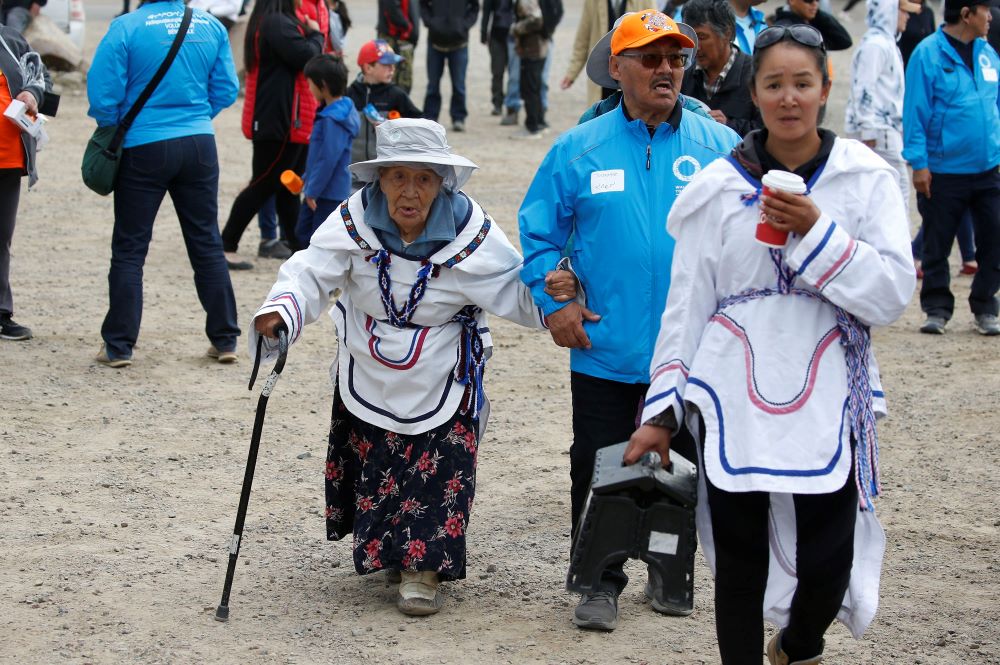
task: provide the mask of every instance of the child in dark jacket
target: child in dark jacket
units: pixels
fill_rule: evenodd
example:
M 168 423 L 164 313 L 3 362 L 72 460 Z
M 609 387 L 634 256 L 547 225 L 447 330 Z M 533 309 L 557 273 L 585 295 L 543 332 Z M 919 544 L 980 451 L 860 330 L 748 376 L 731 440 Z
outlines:
M 296 237 L 303 248 L 308 246 L 313 233 L 351 192 L 351 178 L 348 167 L 351 161 L 351 144 L 359 129 L 359 120 L 352 101 L 344 96 L 347 79 L 347 70 L 342 60 L 330 54 L 322 54 L 308 61 L 303 71 L 311 92 L 320 105 L 311 133 L 303 186 L 304 204 L 301 208 L 296 230 Z
M 358 55 L 358 62 L 361 72 L 345 93 L 353 102 L 361 123 L 360 130 L 352 146 L 351 162 L 367 161 L 376 157 L 375 121 L 364 118 L 363 109 L 371 103 L 381 116 L 386 119 L 399 117 L 408 118 L 422 118 L 422 112 L 410 99 L 404 89 L 392 82 L 396 67 L 404 59 L 394 52 L 385 40 L 373 40 L 362 45 Z M 358 190 L 364 183 L 352 182 L 352 190 Z

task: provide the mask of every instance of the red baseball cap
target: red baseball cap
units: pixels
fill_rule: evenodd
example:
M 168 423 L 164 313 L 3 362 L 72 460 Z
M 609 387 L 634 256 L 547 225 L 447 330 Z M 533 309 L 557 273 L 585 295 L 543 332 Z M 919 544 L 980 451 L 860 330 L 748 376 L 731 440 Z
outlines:
M 404 58 L 396 54 L 387 42 L 383 40 L 372 40 L 362 45 L 359 51 L 357 61 L 358 65 L 378 63 L 390 65 L 394 65 L 404 60 Z

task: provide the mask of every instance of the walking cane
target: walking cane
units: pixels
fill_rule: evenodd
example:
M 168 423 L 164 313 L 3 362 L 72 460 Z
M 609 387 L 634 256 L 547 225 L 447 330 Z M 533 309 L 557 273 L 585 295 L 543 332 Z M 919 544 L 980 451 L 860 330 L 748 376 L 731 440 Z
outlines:
M 284 367 L 288 350 L 287 330 L 283 324 L 279 324 L 276 330 L 279 348 L 279 356 L 271 373 L 265 382 L 259 398 L 238 509 L 229 554 L 228 566 L 221 600 L 215 615 L 217 621 L 226 622 L 229 616 L 229 598 L 240 548 L 259 446 L 268 399 Z M 258 339 L 256 356 L 248 388 L 252 390 L 258 374 L 262 348 L 263 334 Z

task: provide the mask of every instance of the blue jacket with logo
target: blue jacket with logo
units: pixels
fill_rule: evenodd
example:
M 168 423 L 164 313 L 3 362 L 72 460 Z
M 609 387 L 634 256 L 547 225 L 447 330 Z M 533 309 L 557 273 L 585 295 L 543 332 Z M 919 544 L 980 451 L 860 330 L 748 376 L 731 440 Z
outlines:
M 214 134 L 211 119 L 235 101 L 239 88 L 226 29 L 217 19 L 201 10 L 194 10 L 191 23 L 176 58 L 126 134 L 124 148 L 185 136 Z M 185 6 L 180 0 L 161 0 L 142 4 L 138 9 L 113 20 L 98 47 L 88 73 L 87 89 L 90 106 L 88 113 L 101 127 L 119 124 L 166 57 L 182 18 Z
M 984 39 L 975 39 L 973 46 L 973 72 L 967 67 L 940 28 L 916 47 L 906 68 L 906 85 L 903 113 L 904 148 L 902 154 L 913 169 L 929 168 L 932 173 L 953 174 L 981 173 L 1000 165 L 1000 88 L 998 82 L 1000 57 Z
M 616 109 L 561 134 L 539 167 L 519 211 L 520 240 L 525 259 L 520 277 L 531 290 L 536 303 L 547 315 L 565 306 L 544 293 L 544 275 L 557 265 L 571 235 L 574 239 L 569 256 L 585 290 L 588 308 L 603 317 L 597 322 L 583 322 L 592 344 L 591 350 L 572 349 L 571 370 L 592 376 L 627 383 L 648 383 L 650 362 L 669 286 L 674 240 L 666 233 L 666 218 L 675 198 L 697 172 L 719 157 L 725 156 L 740 140 L 729 127 L 677 108 L 669 121 L 658 125 L 652 138 L 642 120 L 628 120 L 621 105 Z

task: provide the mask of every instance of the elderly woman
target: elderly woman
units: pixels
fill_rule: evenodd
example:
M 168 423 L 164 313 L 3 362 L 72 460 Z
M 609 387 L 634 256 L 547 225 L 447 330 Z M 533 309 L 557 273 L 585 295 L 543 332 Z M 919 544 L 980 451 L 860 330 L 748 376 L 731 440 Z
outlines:
M 384 122 L 377 129 L 377 158 L 350 166 L 355 178 L 368 184 L 349 198 L 313 235 L 310 246 L 285 262 L 267 300 L 255 315 L 252 349 L 257 335 L 266 335 L 265 360 L 274 356 L 276 327 L 283 323 L 292 342 L 300 337 L 304 325 L 317 319 L 337 289 L 341 295 L 330 313 L 338 332 L 339 350 L 326 471 L 327 539 L 337 540 L 353 530 L 355 567 L 360 575 L 382 570 L 401 571 L 397 608 L 406 615 L 437 613 L 443 601 L 437 583 L 466 577 L 466 535 L 474 494 L 477 448 L 486 423 L 488 404 L 483 391 L 483 371 L 492 346 L 484 310 L 529 327 L 544 328 L 546 322 L 518 277 L 522 259 L 496 223 L 461 188 L 477 166 L 463 157 L 450 153 L 442 126 L 426 119 L 401 119 Z M 570 272 L 551 273 L 551 293 L 568 300 L 575 289 Z
M 689 75 L 685 75 L 682 86 L 682 93 L 708 105 L 710 115 L 717 121 L 730 127 L 742 137 L 752 130 L 762 128 L 760 115 L 751 98 L 750 83 L 751 58 L 734 44 L 736 30 L 735 15 L 729 0 L 689 0 L 684 6 L 685 21 L 693 28 L 697 36 L 696 68 Z

